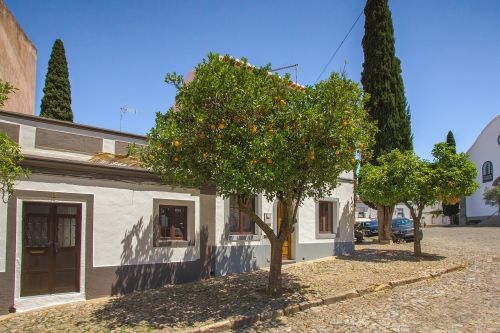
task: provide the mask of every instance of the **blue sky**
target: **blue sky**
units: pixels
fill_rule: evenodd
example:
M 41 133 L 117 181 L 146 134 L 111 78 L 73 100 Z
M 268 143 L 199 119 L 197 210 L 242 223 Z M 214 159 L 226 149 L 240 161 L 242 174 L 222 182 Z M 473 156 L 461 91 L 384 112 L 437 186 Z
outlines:
M 276 67 L 299 63 L 299 83 L 312 85 L 364 5 L 362 0 L 288 1 L 230 1 L 94 0 L 78 1 L 50 0 L 4 0 L 36 47 L 38 52 L 35 113 L 39 113 L 48 60 L 54 39 L 61 38 L 65 45 L 69 67 L 75 122 L 113 129 L 119 129 L 119 108 L 125 105 L 138 109 L 137 115 L 126 115 L 123 125 L 124 131 L 145 135 L 154 124 L 155 112 L 167 110 L 174 100 L 174 88 L 163 83 L 165 73 L 173 71 L 186 75 L 209 51 L 246 57 L 256 66 L 270 62 Z M 444 140 L 449 129 L 454 132 L 459 152 L 467 150 L 487 123 L 500 113 L 500 92 L 498 86 L 500 69 L 500 1 L 440 0 L 394 1 L 390 2 L 395 30 L 397 55 L 401 60 L 407 99 L 411 107 L 415 150 L 420 156 L 428 158 L 434 143 Z M 364 20 L 363 16 L 323 77 L 344 67 L 352 80 L 359 81 L 363 61 L 362 42 Z

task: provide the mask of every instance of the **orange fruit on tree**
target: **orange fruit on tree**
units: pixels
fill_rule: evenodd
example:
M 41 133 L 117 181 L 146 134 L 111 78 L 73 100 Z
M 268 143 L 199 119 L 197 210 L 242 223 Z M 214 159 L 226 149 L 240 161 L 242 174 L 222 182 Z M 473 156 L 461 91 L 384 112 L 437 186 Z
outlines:
M 178 140 L 174 140 L 173 144 L 175 147 L 179 147 L 180 146 L 180 142 Z
M 220 123 L 219 125 L 219 129 L 223 130 L 225 128 L 225 124 L 224 123 Z
M 204 159 L 205 157 L 205 160 L 208 156 L 208 153 L 206 152 L 205 151 L 202 155 Z
M 272 164 L 273 162 L 273 160 L 269 158 L 268 158 L 266 162 L 268 163 L 266 164 Z
M 250 162 L 254 165 L 257 164 L 257 160 L 254 159 Z
M 257 127 L 253 126 L 251 130 L 254 135 L 257 131 Z
M 349 121 L 348 120 L 344 120 L 342 123 L 343 128 L 344 127 L 347 127 L 349 123 Z
M 210 127 L 211 130 L 215 130 L 216 129 L 216 125 L 215 124 L 211 124 Z

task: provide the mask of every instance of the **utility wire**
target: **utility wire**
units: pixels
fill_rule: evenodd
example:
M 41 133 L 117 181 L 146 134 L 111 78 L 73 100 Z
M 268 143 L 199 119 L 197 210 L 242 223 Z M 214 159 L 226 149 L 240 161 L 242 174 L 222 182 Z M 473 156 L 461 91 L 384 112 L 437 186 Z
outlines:
M 316 83 L 317 83 L 328 67 L 335 57 L 337 53 L 340 49 L 345 41 L 348 37 L 356 25 L 362 15 L 364 11 L 365 10 L 362 10 L 354 22 L 345 36 L 335 51 L 330 58 L 327 64 L 326 64 L 321 72 L 317 78 L 315 82 Z

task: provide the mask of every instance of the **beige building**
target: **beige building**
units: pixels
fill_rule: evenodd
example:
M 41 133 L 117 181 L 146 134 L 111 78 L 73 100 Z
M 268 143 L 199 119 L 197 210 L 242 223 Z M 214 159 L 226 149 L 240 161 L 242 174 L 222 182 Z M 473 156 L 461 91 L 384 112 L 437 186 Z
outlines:
M 11 94 L 5 104 L 4 109 L 25 114 L 34 115 L 34 111 L 36 71 L 36 65 L 37 53 L 36 49 L 3 1 L 4 0 L 0 0 L 0 80 L 9 82 L 18 89 L 14 94 Z

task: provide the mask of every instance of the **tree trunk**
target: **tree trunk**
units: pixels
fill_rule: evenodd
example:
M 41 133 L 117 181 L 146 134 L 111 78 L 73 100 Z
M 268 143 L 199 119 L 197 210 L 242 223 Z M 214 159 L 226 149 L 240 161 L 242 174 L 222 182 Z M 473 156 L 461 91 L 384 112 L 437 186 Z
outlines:
M 378 232 L 378 238 L 380 243 L 390 243 L 392 240 L 392 230 L 391 226 L 394 207 L 392 206 L 377 206 Z
M 278 240 L 271 241 L 271 254 L 270 271 L 268 281 L 268 285 L 267 292 L 269 296 L 278 296 L 282 294 L 282 251 L 283 243 Z
M 420 222 L 422 214 L 422 212 L 424 207 L 422 206 L 423 207 L 418 206 L 418 210 L 416 213 L 413 206 L 407 204 L 408 209 L 409 208 L 411 216 L 413 220 L 414 228 L 414 256 L 418 257 L 422 255 L 420 237 Z

